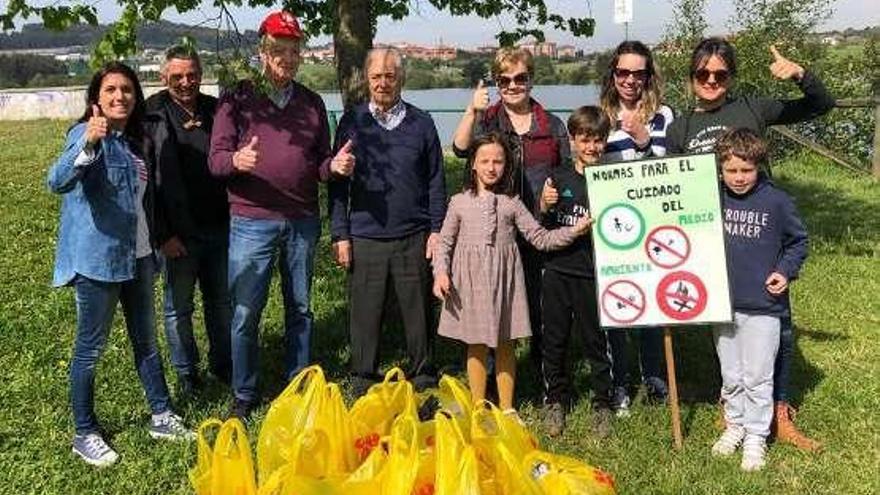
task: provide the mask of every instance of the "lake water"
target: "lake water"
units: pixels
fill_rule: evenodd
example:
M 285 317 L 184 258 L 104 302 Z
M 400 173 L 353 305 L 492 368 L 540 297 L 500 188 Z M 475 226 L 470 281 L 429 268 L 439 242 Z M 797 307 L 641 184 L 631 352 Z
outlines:
M 403 92 L 402 96 L 404 100 L 426 111 L 430 110 L 434 119 L 441 142 L 445 148 L 451 146 L 452 136 L 464 109 L 469 103 L 473 93 L 472 89 L 449 88 L 445 89 L 412 90 Z M 597 104 L 600 88 L 596 85 L 575 86 L 571 85 L 558 85 L 556 86 L 535 86 L 532 90 L 532 96 L 548 109 L 561 111 L 553 112 L 565 121 L 572 109 L 589 104 Z M 337 113 L 337 118 L 342 109 L 341 96 L 337 91 L 333 93 L 321 93 L 328 111 Z M 493 87 L 490 90 L 490 98 L 493 102 L 497 100 L 497 88 Z
M 0 120 L 22 120 L 38 118 L 67 119 L 74 119 L 82 115 L 85 87 L 72 87 L 70 88 L 55 88 L 0 91 Z M 403 91 L 403 98 L 418 107 L 431 112 L 437 126 L 439 135 L 444 147 L 450 146 L 453 132 L 464 109 L 472 97 L 473 89 L 430 89 L 422 90 Z M 534 86 L 533 96 L 548 109 L 561 110 L 555 113 L 565 120 L 570 110 L 585 104 L 593 104 L 597 102 L 599 89 L 597 85 L 574 86 Z M 342 107 L 340 93 L 320 93 L 329 111 L 339 116 Z M 205 93 L 217 95 L 218 89 L 217 84 L 203 84 L 202 89 Z M 144 89 L 146 96 L 162 89 L 160 85 L 147 85 Z M 497 101 L 497 88 L 490 88 L 490 98 Z

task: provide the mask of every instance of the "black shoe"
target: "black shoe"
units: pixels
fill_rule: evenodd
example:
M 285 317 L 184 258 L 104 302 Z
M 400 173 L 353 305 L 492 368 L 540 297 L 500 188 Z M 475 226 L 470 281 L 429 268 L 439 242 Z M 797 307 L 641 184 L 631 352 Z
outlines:
M 250 415 L 255 407 L 254 403 L 237 398 L 234 398 L 227 413 L 227 418 L 237 418 L 243 421 L 247 421 L 249 419 Z
M 432 420 L 437 411 L 440 410 L 441 406 L 439 399 L 431 394 L 419 407 L 417 413 L 420 421 L 424 422 Z
M 650 403 L 657 404 L 661 404 L 665 403 L 668 397 L 668 388 L 666 383 L 662 378 L 654 376 L 646 378 L 644 382 L 647 398 Z

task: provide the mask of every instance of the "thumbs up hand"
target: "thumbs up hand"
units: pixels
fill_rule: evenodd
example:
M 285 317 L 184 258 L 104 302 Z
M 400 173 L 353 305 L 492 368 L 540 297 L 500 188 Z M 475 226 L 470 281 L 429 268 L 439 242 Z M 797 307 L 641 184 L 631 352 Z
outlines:
M 641 111 L 643 104 L 642 100 L 638 100 L 635 110 L 629 111 L 624 111 L 621 120 L 621 129 L 632 137 L 638 148 L 643 149 L 650 143 L 650 133 L 646 125 L 642 120 Z
M 247 145 L 241 148 L 233 154 L 233 167 L 237 170 L 243 172 L 251 172 L 256 166 L 260 158 L 259 143 L 259 138 L 255 135 L 253 135 Z
M 98 104 L 92 104 L 92 113 L 87 123 L 86 132 L 86 142 L 89 147 L 93 147 L 102 139 L 107 136 L 109 129 L 109 124 L 107 118 L 103 116 L 103 114 Z
M 482 112 L 489 106 L 489 91 L 487 87 L 485 87 L 483 80 L 480 79 L 472 97 L 470 108 L 475 112 Z
M 545 181 L 542 190 L 540 202 L 540 208 L 542 213 L 546 213 L 550 208 L 558 203 L 559 196 L 556 188 L 553 182 L 552 178 L 548 177 Z
M 799 82 L 802 78 L 804 73 L 804 68 L 796 63 L 786 58 L 777 50 L 775 46 L 771 45 L 769 49 L 773 57 L 773 61 L 770 66 L 771 74 L 776 78 L 782 80 L 792 79 Z
M 355 157 L 352 152 L 353 144 L 350 138 L 338 151 L 331 161 L 330 167 L 332 172 L 338 175 L 345 176 L 347 177 L 352 175 L 355 163 Z

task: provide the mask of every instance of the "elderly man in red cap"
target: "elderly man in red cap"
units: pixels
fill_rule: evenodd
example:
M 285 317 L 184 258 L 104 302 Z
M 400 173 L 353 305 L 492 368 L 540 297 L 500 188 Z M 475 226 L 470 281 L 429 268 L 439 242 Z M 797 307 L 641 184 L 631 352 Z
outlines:
M 229 415 L 246 418 L 259 400 L 257 389 L 259 320 L 267 299 L 274 261 L 278 259 L 285 312 L 285 372 L 288 380 L 309 363 L 309 350 L 313 319 L 310 309 L 310 295 L 316 244 L 320 231 L 317 182 L 330 180 L 333 175 L 351 175 L 353 159 L 331 159 L 330 138 L 326 109 L 319 95 L 293 80 L 300 63 L 300 45 L 303 33 L 295 17 L 287 11 L 270 13 L 260 26 L 260 55 L 264 75 L 271 89 L 265 94 L 251 81 L 242 81 L 221 97 L 215 118 L 211 143 L 210 166 L 212 173 L 226 179 L 230 209 L 229 285 L 233 313 L 231 327 L 233 401 Z

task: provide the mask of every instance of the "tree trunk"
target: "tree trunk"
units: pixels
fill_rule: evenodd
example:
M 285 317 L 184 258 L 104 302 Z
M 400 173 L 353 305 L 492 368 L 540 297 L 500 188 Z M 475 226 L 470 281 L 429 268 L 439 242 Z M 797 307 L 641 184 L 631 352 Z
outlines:
M 367 93 L 363 71 L 363 62 L 367 52 L 372 46 L 373 36 L 371 4 L 370 0 L 336 0 L 336 15 L 337 23 L 334 30 L 334 49 L 338 83 L 342 96 L 343 105 L 346 109 L 367 99 Z

